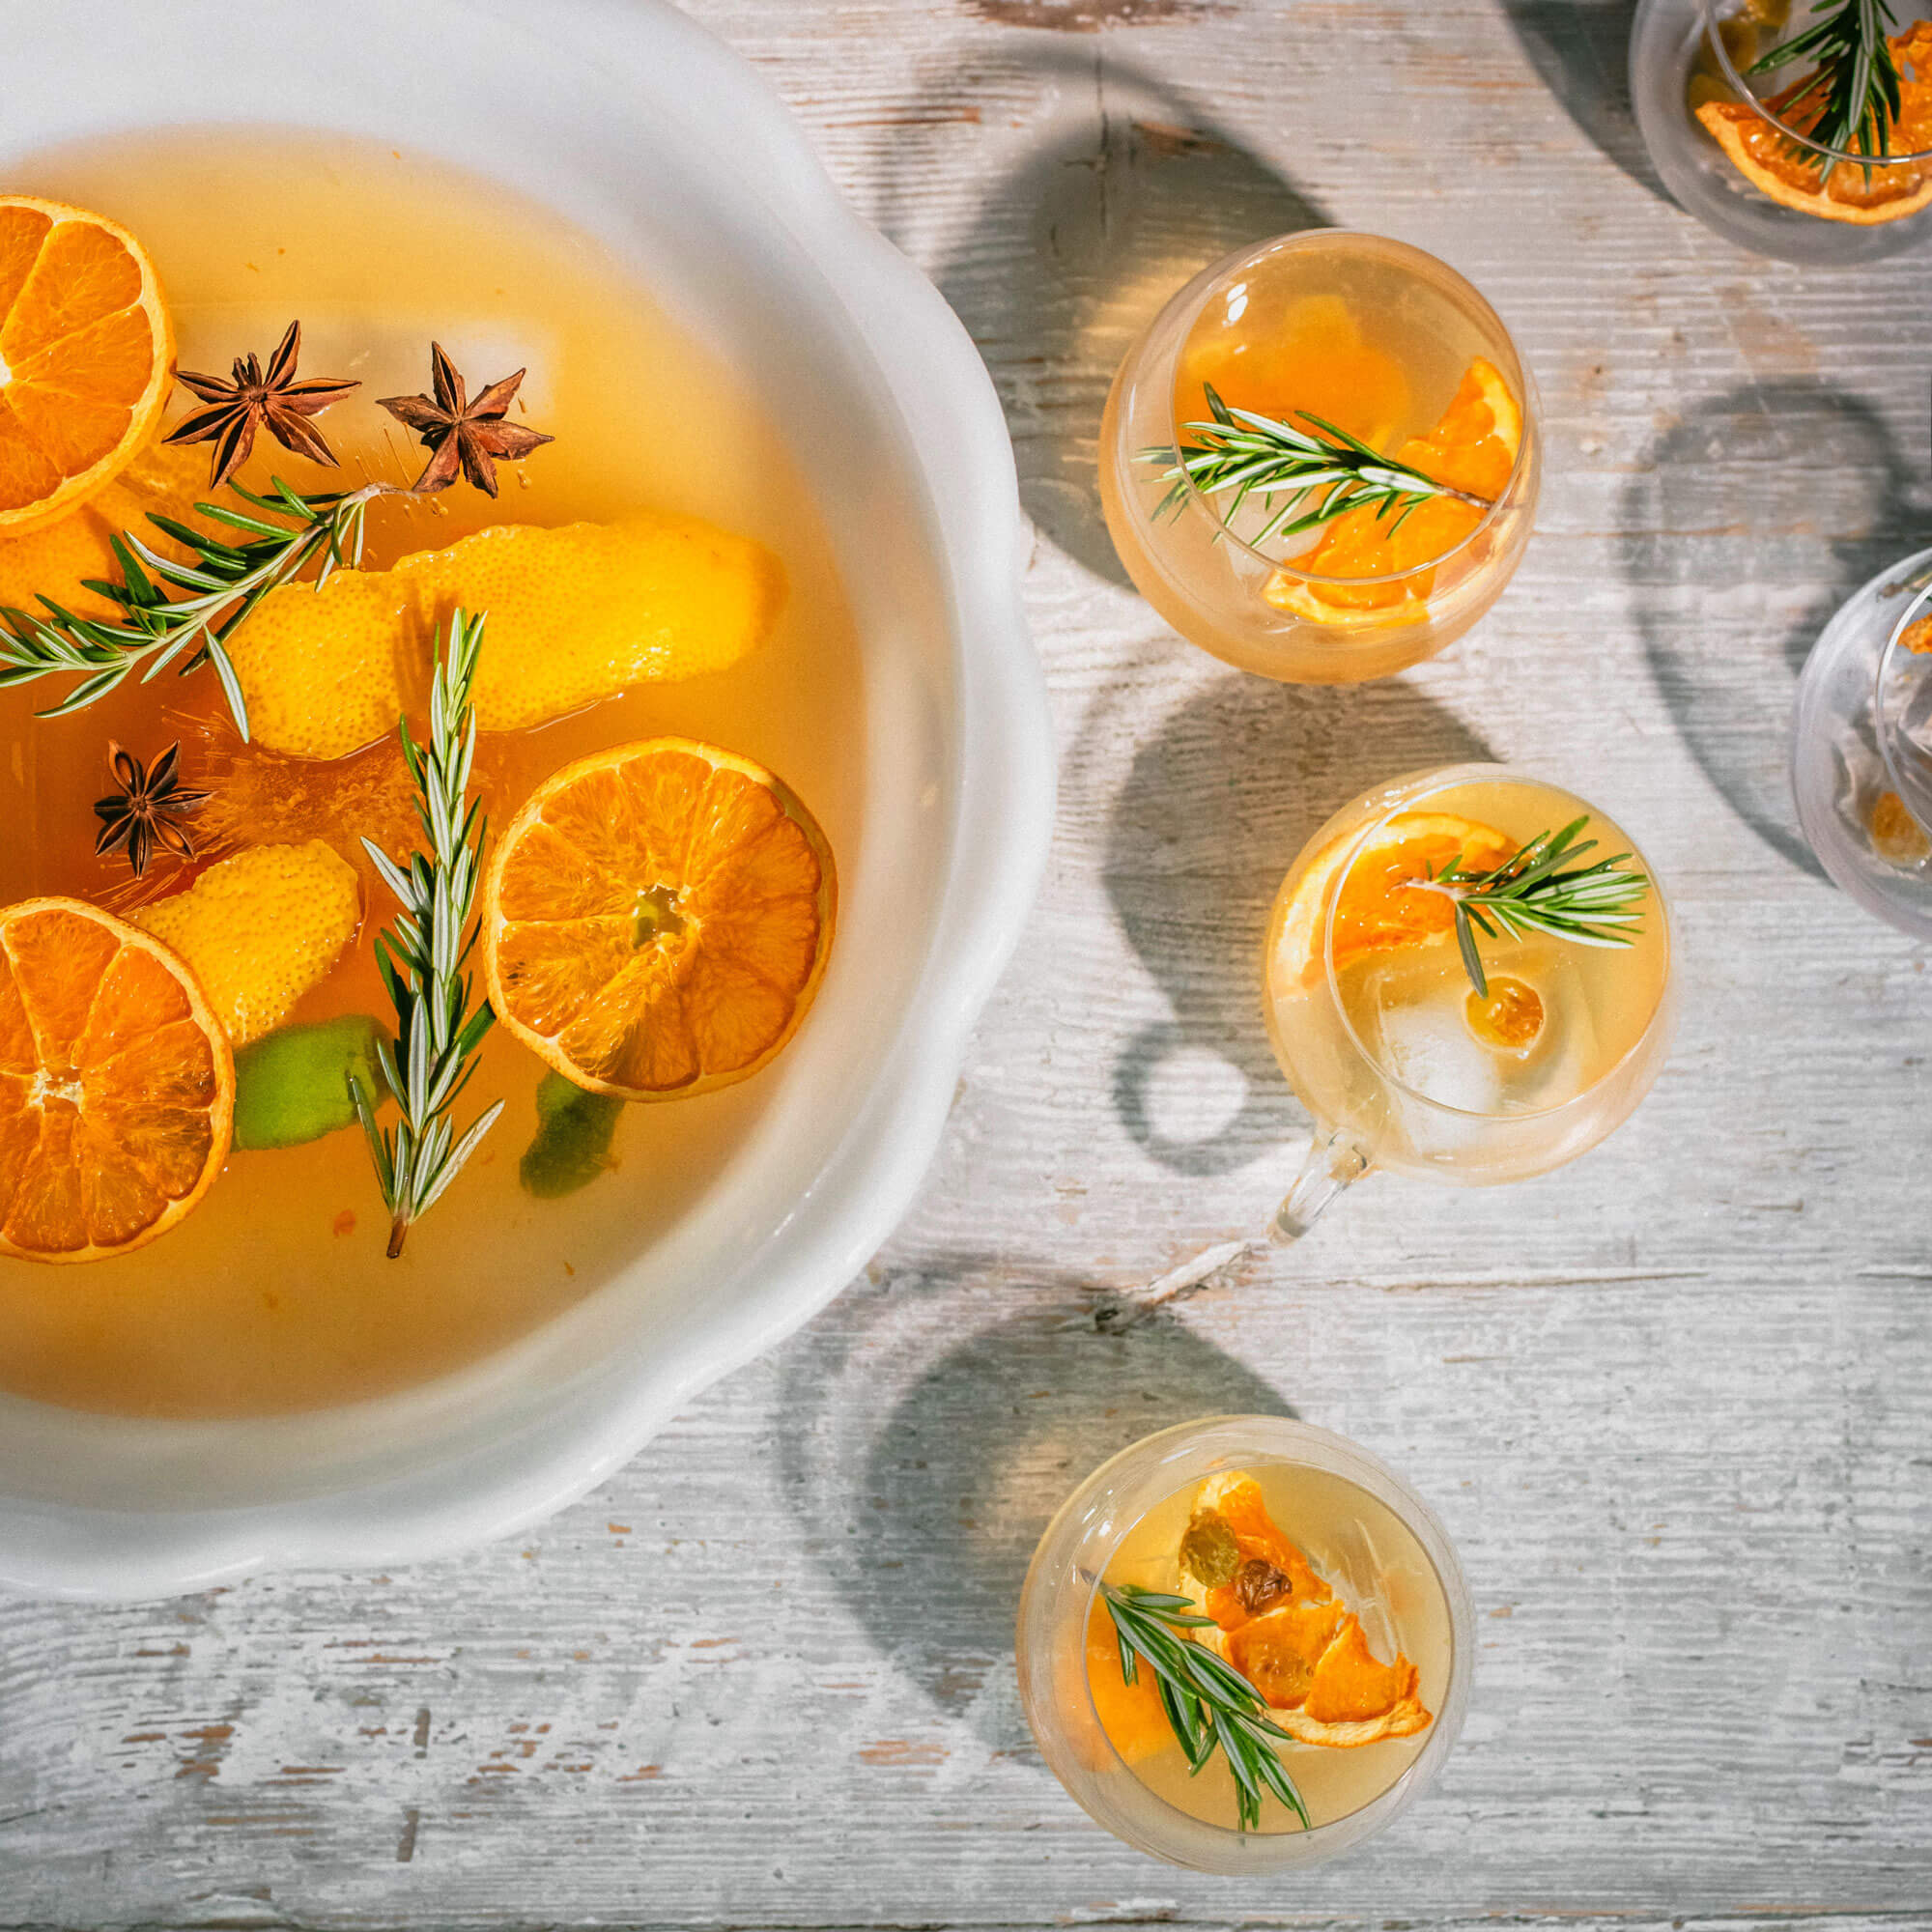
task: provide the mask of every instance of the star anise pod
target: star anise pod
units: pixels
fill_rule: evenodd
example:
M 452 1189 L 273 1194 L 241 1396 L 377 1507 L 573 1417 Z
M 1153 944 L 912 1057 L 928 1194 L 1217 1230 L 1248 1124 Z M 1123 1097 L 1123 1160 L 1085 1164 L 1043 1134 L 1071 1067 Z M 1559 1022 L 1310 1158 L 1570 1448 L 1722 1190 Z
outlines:
M 185 862 L 194 859 L 197 850 L 187 831 L 178 822 L 208 800 L 211 793 L 184 788 L 178 781 L 180 742 L 169 747 L 150 767 L 110 739 L 107 758 L 117 790 L 96 802 L 94 810 L 102 822 L 95 847 L 100 856 L 124 847 L 134 877 L 142 878 L 156 844 Z
M 210 488 L 220 487 L 250 454 L 258 426 L 266 428 L 286 449 L 331 466 L 337 461 L 321 434 L 305 418 L 326 409 L 360 384 L 327 379 L 293 381 L 300 341 L 300 323 L 293 322 L 264 369 L 255 354 L 234 359 L 232 381 L 177 369 L 176 380 L 213 406 L 191 413 L 163 440 L 170 443 L 214 442 Z
M 378 399 L 381 406 L 416 434 L 433 458 L 412 488 L 424 495 L 447 488 L 461 471 L 470 483 L 493 497 L 498 493 L 494 459 L 517 461 L 554 438 L 502 421 L 526 370 L 523 369 L 491 384 L 469 402 L 465 381 L 439 343 L 432 343 L 433 394 Z

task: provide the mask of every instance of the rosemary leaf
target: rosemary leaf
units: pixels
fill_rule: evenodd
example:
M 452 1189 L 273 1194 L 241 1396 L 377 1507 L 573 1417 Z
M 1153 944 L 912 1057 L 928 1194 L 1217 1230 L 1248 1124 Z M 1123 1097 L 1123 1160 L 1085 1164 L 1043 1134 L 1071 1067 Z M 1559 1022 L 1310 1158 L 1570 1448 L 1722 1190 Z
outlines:
M 1296 412 L 1310 430 L 1226 404 L 1211 384 L 1203 384 L 1212 419 L 1180 425 L 1196 440 L 1142 450 L 1141 461 L 1165 465 L 1161 480 L 1171 485 L 1154 513 L 1156 519 L 1176 510 L 1193 494 L 1226 499 L 1219 512 L 1225 527 L 1252 498 L 1259 498 L 1264 514 L 1261 527 L 1247 540 L 1256 545 L 1298 535 L 1357 508 L 1371 508 L 1378 519 L 1393 513 L 1395 529 L 1420 503 L 1441 497 L 1488 511 L 1492 499 L 1462 491 L 1378 450 L 1338 426 L 1307 412 Z
M 1867 156 L 1862 172 L 1868 185 L 1872 160 L 1892 154 L 1891 132 L 1902 110 L 1901 75 L 1888 35 L 1897 25 L 1889 0 L 1815 0 L 1812 23 L 1753 62 L 1750 71 L 1763 74 L 1801 62 L 1810 62 L 1815 71 L 1786 105 L 1802 109 L 1816 101 L 1819 114 L 1804 130 L 1810 140 L 1839 152 Z M 1799 154 L 1817 167 L 1822 178 L 1833 163 L 1801 144 L 1792 144 Z
M 1456 938 L 1467 975 L 1478 996 L 1488 998 L 1488 981 L 1475 936 L 1478 926 L 1487 937 L 1523 937 L 1534 931 L 1571 943 L 1602 947 L 1631 946 L 1641 929 L 1642 915 L 1634 907 L 1650 893 L 1649 876 L 1627 867 L 1629 851 L 1580 867 L 1570 863 L 1596 849 L 1596 840 L 1578 838 L 1590 821 L 1586 813 L 1555 833 L 1546 830 L 1527 841 L 1510 859 L 1488 870 L 1467 870 L 1457 854 L 1441 870 L 1406 882 L 1406 889 L 1437 892 L 1453 901 Z
M 1238 1830 L 1259 1829 L 1264 1790 L 1294 1812 L 1304 1829 L 1311 1827 L 1307 1809 L 1272 1745 L 1290 1735 L 1272 1721 L 1260 1692 L 1223 1659 L 1180 1633 L 1213 1625 L 1213 1619 L 1195 1612 L 1188 1598 L 1102 1581 L 1098 1589 L 1118 1636 L 1123 1681 L 1135 1685 L 1141 1661 L 1154 1673 L 1159 1696 L 1174 1735 L 1196 1775 L 1220 1748 L 1236 1783 Z
M 493 1102 L 458 1138 L 447 1115 L 474 1073 L 473 1056 L 495 1020 L 487 1001 L 473 1004 L 473 984 L 466 969 L 479 930 L 471 919 L 486 828 L 479 805 L 468 796 L 476 731 L 471 696 L 487 613 L 469 617 L 460 610 L 452 615 L 432 684 L 428 745 L 417 744 L 405 718 L 399 725 L 403 752 L 417 791 L 417 816 L 427 848 L 401 864 L 365 837 L 363 846 L 402 909 L 376 940 L 377 964 L 398 1019 L 395 1037 L 378 1042 L 377 1061 L 383 1085 L 401 1114 L 393 1131 L 377 1124 L 378 1096 L 354 1080 L 354 1097 L 391 1222 L 388 1255 L 400 1256 L 411 1226 L 440 1197 L 502 1111 L 503 1101 Z
M 228 486 L 255 514 L 202 501 L 199 514 L 246 539 L 237 544 L 155 512 L 149 517 L 157 529 L 189 553 L 186 561 L 171 557 L 128 531 L 110 539 L 119 580 L 90 580 L 86 586 L 116 607 L 112 617 L 81 618 L 44 595 L 37 611 L 0 607 L 0 689 L 70 672 L 81 680 L 39 715 L 59 716 L 83 708 L 110 693 L 138 668 L 145 682 L 178 661 L 181 675 L 212 664 L 242 739 L 250 736 L 245 701 L 225 642 L 270 590 L 296 579 L 311 561 L 322 560 L 318 587 L 333 568 L 359 561 L 367 503 L 378 495 L 406 494 L 380 482 L 351 493 L 299 496 L 277 477 L 269 496 Z

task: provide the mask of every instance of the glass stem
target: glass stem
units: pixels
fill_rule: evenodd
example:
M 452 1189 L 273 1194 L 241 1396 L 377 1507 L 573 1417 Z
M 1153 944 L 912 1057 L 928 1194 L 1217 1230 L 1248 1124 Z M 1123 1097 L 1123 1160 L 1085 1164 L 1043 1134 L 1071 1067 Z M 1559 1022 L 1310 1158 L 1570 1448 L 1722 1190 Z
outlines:
M 1284 1247 L 1301 1238 L 1337 1196 L 1368 1171 L 1371 1161 L 1361 1148 L 1340 1131 L 1314 1141 L 1300 1170 L 1269 1224 L 1268 1236 L 1272 1244 Z

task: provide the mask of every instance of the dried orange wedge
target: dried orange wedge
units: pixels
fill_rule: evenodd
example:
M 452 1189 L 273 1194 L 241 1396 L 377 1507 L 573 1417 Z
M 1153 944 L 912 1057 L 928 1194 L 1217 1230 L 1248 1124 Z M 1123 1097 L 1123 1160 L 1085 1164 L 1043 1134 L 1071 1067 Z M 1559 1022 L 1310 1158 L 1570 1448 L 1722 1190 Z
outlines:
M 1090 1608 L 1086 1639 L 1086 1672 L 1095 1715 L 1106 1736 L 1125 1763 L 1138 1764 L 1174 1742 L 1174 1733 L 1159 1692 L 1156 1675 L 1151 1668 L 1139 1667 L 1131 1685 L 1124 1678 L 1119 1635 L 1097 1593 Z
M 1466 869 L 1492 869 L 1517 851 L 1517 841 L 1496 829 L 1456 813 L 1401 813 L 1382 824 L 1363 845 L 1337 890 L 1336 875 L 1349 857 L 1351 834 L 1335 839 L 1310 862 L 1279 922 L 1272 944 L 1270 983 L 1278 990 L 1310 990 L 1323 979 L 1322 948 L 1331 888 L 1336 892 L 1331 956 L 1337 972 L 1369 953 L 1444 939 L 1454 928 L 1454 910 L 1443 894 L 1405 889 L 1409 881 L 1428 877 L 1460 861 Z
M 153 264 L 131 234 L 106 218 L 70 206 L 27 196 L 0 196 L 0 532 L 19 531 L 59 517 L 112 480 L 147 443 L 160 416 L 171 377 L 173 337 Z
M 1328 525 L 1316 544 L 1271 579 L 1262 594 L 1275 608 L 1330 624 L 1388 625 L 1423 620 L 1435 573 L 1419 568 L 1446 555 L 1477 529 L 1485 512 L 1454 498 L 1434 497 L 1400 518 L 1365 507 L 1350 511 Z M 1445 412 L 1427 436 L 1409 439 L 1397 452 L 1399 460 L 1442 483 L 1493 501 L 1507 490 L 1522 441 L 1521 407 L 1498 369 L 1484 357 L 1471 360 Z M 1311 583 L 1299 572 L 1333 578 L 1384 578 L 1397 573 L 1417 572 L 1395 582 Z
M 1877 225 L 1915 214 L 1932 204 L 1932 162 L 1920 161 L 1866 168 L 1845 160 L 1826 168 L 1825 159 L 1788 140 L 1765 116 L 1767 112 L 1799 133 L 1809 133 L 1823 112 L 1824 97 L 1810 74 L 1763 102 L 1764 113 L 1749 102 L 1710 99 L 1695 107 L 1696 118 L 1740 173 L 1764 194 L 1784 207 L 1821 218 L 1858 225 Z M 1900 70 L 1900 111 L 1889 131 L 1892 152 L 1908 154 L 1932 148 L 1932 21 L 1918 20 L 1889 42 Z
M 584 1089 L 636 1100 L 680 1097 L 727 1085 L 759 1070 L 789 1039 L 813 999 L 828 957 L 837 904 L 833 855 L 821 830 L 789 788 L 756 762 L 693 740 L 664 737 L 601 752 L 562 768 L 533 794 L 503 832 L 485 882 L 483 932 L 489 999 L 499 1020 L 553 1066 Z
M 1197 1499 L 1191 1537 L 1206 1523 L 1217 1534 L 1225 1555 L 1207 1583 L 1206 1607 L 1220 1629 L 1219 1650 L 1264 1695 L 1277 1723 L 1302 1744 L 1348 1748 L 1421 1731 L 1433 1719 L 1418 1697 L 1418 1667 L 1401 1653 L 1388 1664 L 1376 1660 L 1358 1619 L 1272 1520 L 1254 1478 L 1236 1472 L 1209 1479 Z
M 221 1026 L 188 969 L 169 949 L 132 926 L 79 900 L 46 897 L 0 910 L 0 1253 L 50 1263 L 91 1262 L 132 1251 L 171 1229 L 196 1207 L 219 1171 L 229 1150 L 235 1094 L 233 1056 Z

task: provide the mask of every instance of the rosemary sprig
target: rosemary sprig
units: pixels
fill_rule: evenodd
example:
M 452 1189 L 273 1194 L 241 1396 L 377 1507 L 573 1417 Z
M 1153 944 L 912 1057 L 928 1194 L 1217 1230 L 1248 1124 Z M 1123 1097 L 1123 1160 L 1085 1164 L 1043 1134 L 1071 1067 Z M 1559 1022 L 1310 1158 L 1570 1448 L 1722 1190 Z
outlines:
M 1876 158 L 1891 154 L 1891 130 L 1902 110 L 1901 75 L 1887 34 L 1896 23 L 1889 0 L 1816 0 L 1812 24 L 1754 61 L 1750 72 L 1767 73 L 1803 60 L 1816 69 L 1790 105 L 1820 101 L 1819 116 L 1805 131 L 1807 139 L 1839 152 Z M 1800 150 L 1824 174 L 1833 166 L 1828 157 Z M 1868 185 L 1871 158 L 1862 167 Z
M 1249 541 L 1256 545 L 1300 533 L 1361 507 L 1372 507 L 1378 518 L 1395 511 L 1394 529 L 1422 502 L 1441 497 L 1488 511 L 1493 500 L 1450 486 L 1388 455 L 1308 411 L 1296 412 L 1315 432 L 1226 404 L 1211 384 L 1203 384 L 1212 421 L 1189 421 L 1180 427 L 1200 440 L 1143 449 L 1140 460 L 1167 466 L 1161 478 L 1172 486 L 1154 512 L 1156 519 L 1179 508 L 1191 493 L 1230 497 L 1222 512 L 1223 526 L 1230 525 L 1251 497 L 1259 497 L 1268 516 Z
M 1266 1716 L 1267 1706 L 1257 1690 L 1218 1655 L 1179 1632 L 1213 1626 L 1213 1619 L 1194 1612 L 1189 1598 L 1102 1581 L 1098 1589 L 1118 1635 L 1123 1680 L 1133 1686 L 1142 1661 L 1151 1669 L 1165 1713 L 1193 1773 L 1198 1774 L 1220 1747 L 1236 1782 L 1238 1827 L 1243 1832 L 1259 1828 L 1264 1790 L 1293 1810 L 1305 1830 L 1311 1824 L 1304 1803 L 1269 1741 L 1290 1737 Z
M 417 791 L 417 813 L 428 851 L 414 854 L 404 868 L 365 836 L 363 846 L 403 908 L 376 942 L 377 961 L 397 1016 L 397 1037 L 377 1045 L 382 1081 L 402 1114 L 392 1133 L 376 1125 L 376 1098 L 352 1075 L 353 1095 L 392 1220 L 387 1255 L 400 1255 L 410 1227 L 441 1194 L 503 1109 L 498 1099 L 457 1139 L 448 1116 L 473 1072 L 472 1057 L 496 1018 L 487 1001 L 471 1007 L 472 980 L 465 969 L 478 934 L 471 915 L 486 827 L 479 804 L 468 796 L 476 731 L 472 691 L 487 612 L 469 617 L 459 609 L 452 616 L 432 683 L 430 744 L 418 746 L 405 717 L 400 725 L 402 748 Z
M 1604 947 L 1633 945 L 1642 915 L 1630 909 L 1650 891 L 1647 874 L 1624 867 L 1633 855 L 1627 851 L 1586 866 L 1565 866 L 1596 848 L 1597 841 L 1577 838 L 1590 821 L 1586 813 L 1557 832 L 1540 832 L 1498 867 L 1479 871 L 1463 868 L 1460 852 L 1446 867 L 1425 878 L 1406 881 L 1407 889 L 1435 891 L 1453 901 L 1456 934 L 1465 969 L 1478 996 L 1488 998 L 1488 982 L 1476 942 L 1476 928 L 1493 940 L 1503 932 L 1519 938 L 1537 931 L 1577 943 Z
M 144 683 L 180 659 L 180 675 L 213 665 L 242 740 L 249 738 L 245 701 L 225 643 L 269 591 L 296 578 L 314 558 L 322 559 L 317 587 L 336 569 L 359 563 L 367 503 L 378 495 L 399 494 L 393 485 L 376 483 L 354 492 L 301 496 L 276 477 L 266 496 L 229 485 L 246 509 L 201 501 L 194 507 L 219 530 L 200 531 L 171 517 L 150 512 L 150 522 L 189 553 L 186 562 L 170 558 L 128 531 L 110 539 L 122 581 L 88 580 L 84 585 L 117 607 L 113 618 L 82 618 L 44 595 L 37 613 L 0 606 L 0 689 L 65 672 L 80 673 L 81 681 L 40 716 L 59 716 L 93 704 L 141 667 Z

